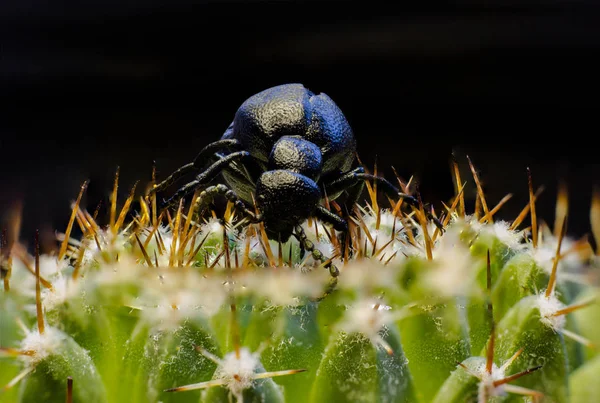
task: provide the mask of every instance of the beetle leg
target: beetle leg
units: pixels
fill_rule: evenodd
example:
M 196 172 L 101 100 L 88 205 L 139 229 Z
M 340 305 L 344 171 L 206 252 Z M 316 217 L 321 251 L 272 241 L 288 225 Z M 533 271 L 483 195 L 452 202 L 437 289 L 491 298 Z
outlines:
M 305 251 L 306 251 L 303 243 L 302 242 L 300 237 L 295 233 L 293 233 L 293 236 L 298 240 L 300 249 L 300 256 L 299 254 L 300 260 L 303 260 L 305 255 Z
M 207 145 L 198 153 L 193 162 L 183 165 L 175 171 L 164 180 L 158 184 L 149 191 L 149 195 L 163 190 L 172 184 L 184 175 L 195 169 L 199 170 L 203 168 L 203 166 L 208 160 L 209 156 L 211 156 L 216 152 L 223 150 L 239 147 L 239 142 L 234 139 L 227 139 L 216 141 Z
M 179 189 L 172 197 L 161 204 L 161 209 L 169 207 L 177 203 L 179 199 L 183 198 L 194 192 L 211 181 L 227 166 L 232 162 L 249 158 L 251 158 L 250 152 L 240 151 L 228 155 L 214 163 L 203 172 L 197 176 L 195 180 L 188 183 Z
M 215 196 L 222 195 L 233 203 L 234 208 L 239 212 L 248 217 L 250 222 L 255 223 L 262 221 L 262 216 L 256 214 L 246 207 L 245 203 L 240 199 L 238 197 L 233 190 L 222 184 L 218 184 L 207 188 L 200 193 L 196 201 L 196 211 L 200 212 L 202 208 L 209 204 Z
M 355 208 L 353 207 L 357 204 L 360 197 L 364 190 L 365 186 L 365 181 L 358 181 L 358 183 L 346 190 L 348 196 L 345 205 L 351 210 Z M 361 168 L 357 168 L 357 170 L 360 169 L 363 173 L 365 169 Z
M 324 186 L 328 194 L 337 194 L 346 191 L 349 193 L 349 197 L 346 203 L 351 208 L 357 201 L 364 188 L 364 181 L 359 179 L 359 175 L 364 174 L 365 172 L 363 167 L 358 167 L 350 171 L 342 174 L 337 178 L 326 184 Z
M 360 183 L 369 180 L 376 181 L 386 193 L 393 197 L 399 197 L 409 204 L 417 208 L 421 207 L 419 201 L 413 196 L 403 193 L 396 187 L 386 179 L 381 177 L 375 176 L 371 174 L 365 173 L 363 168 L 359 167 L 345 174 L 325 185 L 325 188 L 328 193 L 336 193 L 356 186 L 360 186 Z M 425 211 L 426 214 L 443 233 L 444 228 L 441 222 L 428 211 Z
M 348 236 L 348 225 L 347 221 L 343 218 L 333 213 L 322 206 L 317 206 L 317 207 L 314 213 L 315 217 L 324 222 L 333 226 L 336 231 L 340 232 L 340 238 L 341 252 L 343 257 L 346 240 Z
M 332 277 L 336 277 L 339 275 L 339 271 L 336 266 L 323 255 L 322 252 L 315 248 L 313 242 L 308 239 L 303 229 L 299 224 L 295 228 L 295 233 L 296 237 L 299 241 L 300 245 L 307 251 L 311 252 L 313 259 L 318 260 L 322 263 L 328 262 L 325 266 L 325 268 L 328 268 L 330 273 Z
M 387 193 L 396 197 L 402 198 L 406 202 L 414 207 L 419 208 L 422 206 L 418 199 L 410 195 L 406 194 L 402 192 L 388 181 L 384 178 L 365 173 L 359 174 L 358 175 L 360 179 L 377 181 Z M 433 222 L 440 231 L 444 232 L 444 227 L 442 223 L 427 209 L 425 212 L 426 216 Z
M 202 169 L 208 160 L 216 153 L 221 151 L 226 150 L 236 149 L 240 147 L 240 143 L 234 139 L 222 139 L 209 144 L 206 146 L 198 153 L 193 162 L 194 167 L 198 169 Z
M 253 187 L 256 185 L 251 175 L 246 166 L 248 164 L 241 164 L 241 166 L 238 166 L 234 163 L 232 163 L 223 169 L 223 171 L 228 173 L 229 175 L 233 177 L 238 181 L 242 182 L 247 185 Z M 212 156 L 218 159 L 217 161 L 227 156 L 220 153 L 216 153 Z
M 194 169 L 194 163 L 189 163 L 179 168 L 170 175 L 164 180 L 149 190 L 149 195 L 152 195 L 154 193 L 159 192 L 163 190 L 169 186 L 182 176 Z

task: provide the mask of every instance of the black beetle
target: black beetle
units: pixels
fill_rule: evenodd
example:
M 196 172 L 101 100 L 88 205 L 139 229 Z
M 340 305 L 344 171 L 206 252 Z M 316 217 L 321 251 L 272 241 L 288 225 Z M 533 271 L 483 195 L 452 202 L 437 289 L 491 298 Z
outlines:
M 325 258 L 307 238 L 300 225 L 311 216 L 331 225 L 344 236 L 348 229 L 347 221 L 320 205 L 326 196 L 333 201 L 343 193 L 347 193 L 346 206 L 353 206 L 363 190 L 365 180 L 377 181 L 381 188 L 393 197 L 401 197 L 409 204 L 420 206 L 416 198 L 402 193 L 386 179 L 367 174 L 362 167 L 352 168 L 356 150 L 356 141 L 348 121 L 330 97 L 323 93 L 317 95 L 300 84 L 284 84 L 267 89 L 250 97 L 239 107 L 232 122 L 220 139 L 203 148 L 192 163 L 183 166 L 150 191 L 160 192 L 188 171 L 201 170 L 194 181 L 188 183 L 162 204 L 162 208 L 171 206 L 182 198 L 209 184 L 217 175 L 222 174 L 229 187 L 222 184 L 208 187 L 198 195 L 203 204 L 216 195 L 221 194 L 234 203 L 235 207 L 252 222 L 263 222 L 269 238 L 285 242 L 292 234 L 299 240 L 302 248 L 311 252 L 314 258 L 324 263 Z M 328 262 L 332 276 L 338 276 L 337 268 Z M 440 222 L 429 215 L 440 228 Z M 260 212 L 255 215 L 253 205 Z

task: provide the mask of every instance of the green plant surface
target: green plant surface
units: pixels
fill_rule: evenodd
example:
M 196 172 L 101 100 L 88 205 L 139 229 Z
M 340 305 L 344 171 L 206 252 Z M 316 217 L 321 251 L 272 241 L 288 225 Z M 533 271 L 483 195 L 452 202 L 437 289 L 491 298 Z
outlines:
M 573 240 L 566 231 L 551 231 L 542 223 L 524 231 L 526 213 L 512 222 L 496 219 L 490 202 L 473 214 L 466 214 L 461 192 L 437 214 L 444 225 L 443 233 L 420 210 L 392 202 L 389 209 L 377 204 L 376 198 L 356 208 L 350 223 L 348 253 L 340 247 L 336 232 L 313 218 L 301 224 L 306 236 L 341 272 L 333 279 L 318 257 L 303 252 L 295 236 L 283 244 L 267 238 L 263 226 L 244 221 L 230 202 L 224 211 L 196 211 L 195 203 L 161 214 L 151 197 L 140 197 L 138 207 L 132 209 L 133 193 L 121 204 L 113 192 L 109 224 L 102 226 L 76 201 L 67 231 L 57 237 L 56 249 L 30 254 L 19 241 L 10 251 L 10 261 L 1 261 L 4 287 L 0 293 L 0 387 L 0 402 L 117 403 L 219 402 L 304 403 L 337 402 L 392 403 L 525 402 L 579 403 L 600 400 L 600 390 L 595 379 L 600 370 L 596 346 L 600 344 L 600 306 L 598 302 L 598 253 L 586 239 Z M 594 195 L 591 212 L 600 211 L 600 196 Z M 74 239 L 69 228 L 78 225 L 84 235 Z M 592 228 L 600 228 L 600 214 L 592 215 Z M 323 206 L 340 215 L 335 203 Z M 536 209 L 533 199 L 524 212 Z

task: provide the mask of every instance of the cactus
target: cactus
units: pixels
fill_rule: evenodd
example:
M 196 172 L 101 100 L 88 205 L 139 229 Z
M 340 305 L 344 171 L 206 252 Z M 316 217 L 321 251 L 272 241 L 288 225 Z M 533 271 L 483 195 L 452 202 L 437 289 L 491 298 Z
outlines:
M 598 253 L 586 239 L 575 240 L 568 236 L 566 192 L 559 193 L 555 230 L 537 222 L 535 210 L 537 198 L 529 175 L 530 202 L 511 223 L 493 217 L 507 198 L 489 209 L 478 175 L 469 160 L 478 195 L 474 213 L 466 213 L 463 184 L 455 163 L 455 196 L 439 216 L 445 228 L 443 232 L 427 221 L 423 208 L 405 212 L 401 200 L 390 200 L 390 208 L 378 204 L 376 187 L 367 184 L 371 202 L 355 207 L 355 219 L 350 221 L 350 248 L 342 246 L 332 230 L 313 219 L 302 224 L 311 242 L 341 270 L 336 279 L 310 253 L 304 254 L 295 237 L 283 244 L 268 239 L 261 224 L 249 224 L 237 218 L 230 203 L 222 214 L 198 210 L 193 202 L 174 211 L 157 212 L 155 198 L 139 197 L 139 209 L 133 209 L 134 189 L 118 210 L 117 178 L 111 199 L 109 224 L 102 226 L 80 204 L 87 182 L 81 188 L 65 233 L 59 234 L 57 251 L 40 253 L 38 238 L 34 253 L 3 235 L 1 264 L 4 289 L 0 294 L 0 384 L 6 385 L 0 394 L 0 402 L 166 403 L 171 402 L 494 402 L 536 401 L 566 403 L 600 401 L 600 385 L 595 379 L 600 371 L 600 358 L 593 347 L 599 343 L 600 306 L 594 301 L 598 293 Z M 600 233 L 600 195 L 593 193 L 591 221 L 596 242 Z M 333 201 L 326 206 L 336 214 L 342 211 Z M 83 234 L 78 239 L 72 234 L 76 224 Z M 532 226 L 519 230 L 528 215 Z

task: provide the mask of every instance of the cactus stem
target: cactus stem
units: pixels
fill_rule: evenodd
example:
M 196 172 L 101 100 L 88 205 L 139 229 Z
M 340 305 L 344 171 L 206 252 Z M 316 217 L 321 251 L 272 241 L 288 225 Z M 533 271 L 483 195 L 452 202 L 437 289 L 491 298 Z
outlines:
M 246 348 L 242 348 L 239 352 L 229 353 L 222 358 L 217 357 L 200 347 L 195 348 L 207 358 L 216 363 L 218 366 L 215 372 L 215 379 L 208 381 L 166 389 L 165 392 L 178 392 L 202 389 L 218 386 L 223 386 L 227 387 L 232 395 L 236 398 L 237 402 L 242 402 L 242 391 L 252 386 L 255 380 L 291 375 L 307 371 L 304 369 L 298 369 L 256 373 L 255 370 L 259 365 L 258 352 L 252 353 Z
M 224 223 L 222 227 L 223 229 L 223 244 L 225 259 L 225 267 L 228 271 L 228 274 L 231 275 L 230 249 L 229 246 L 229 239 L 227 235 L 227 223 Z M 280 244 L 280 260 L 281 258 L 281 242 Z M 280 263 L 279 268 L 281 265 Z
M 150 230 L 144 242 L 144 247 L 147 248 L 152 239 L 155 235 L 156 231 L 158 231 L 159 225 L 161 224 L 157 223 L 156 224 L 152 224 L 152 230 Z M 158 219 L 159 223 L 162 219 L 164 213 L 161 213 L 160 217 Z M 160 245 L 157 245 L 157 248 L 160 248 Z M 146 228 L 145 231 L 149 231 Z
M 376 195 L 374 191 L 373 187 L 370 182 L 371 181 L 365 181 L 370 200 L 371 200 L 371 204 L 374 208 L 377 204 Z M 376 183 L 375 181 L 375 185 L 376 187 Z
M 420 214 L 418 216 L 423 232 L 424 237 L 427 256 L 428 261 L 433 259 L 433 253 L 432 251 L 433 247 L 433 243 L 430 237 L 428 232 L 427 219 L 424 210 L 424 208 L 420 194 L 418 194 L 419 206 L 419 210 Z
M 140 219 L 141 224 L 140 227 L 143 227 L 147 225 L 151 222 L 150 215 L 150 207 L 149 207 L 147 202 L 142 195 L 139 198 L 139 204 L 142 210 L 142 215 Z
M 459 200 L 459 203 L 457 213 L 459 217 L 464 218 L 465 214 L 465 209 L 464 194 L 462 191 L 465 185 L 459 191 L 459 184 L 462 183 L 459 169 L 458 164 L 456 160 L 456 157 L 453 152 L 451 156 L 452 162 L 452 166 L 455 191 L 455 200 Z
M 509 193 L 509 194 L 505 195 L 495 207 L 487 214 L 478 221 L 481 223 L 485 223 L 483 222 L 489 221 L 491 222 L 494 215 L 499 211 L 502 206 L 512 198 L 513 194 Z
M 14 387 L 17 383 L 23 379 L 35 369 L 35 367 L 34 366 L 30 366 L 25 368 L 10 381 L 0 390 L 1 392 L 5 392 Z
M 364 209 L 360 208 L 362 214 L 357 215 L 357 219 L 354 219 L 354 217 L 351 218 L 356 224 L 360 226 L 366 236 L 371 244 L 375 243 L 368 228 L 363 218 L 363 215 L 368 215 L 368 214 Z
M 380 209 L 377 199 L 377 181 L 373 181 L 373 186 L 372 199 L 373 207 L 375 211 L 379 211 Z M 378 176 L 377 155 L 375 155 L 374 167 L 373 174 L 376 178 Z M 379 229 L 378 225 L 376 228 Z
M 380 298 L 374 301 L 370 298 L 362 297 L 357 303 L 352 305 L 347 312 L 344 321 L 339 324 L 339 331 L 347 333 L 358 333 L 369 339 L 373 346 L 383 348 L 389 356 L 394 354 L 392 347 L 385 341 L 381 334 L 385 329 L 386 324 L 405 318 L 414 314 L 408 305 L 393 313 L 388 311 L 392 308 L 382 303 Z
M 478 398 L 478 402 L 485 403 L 489 397 L 501 395 L 506 392 L 523 395 L 538 397 L 544 396 L 541 392 L 512 385 L 509 385 L 509 383 L 533 372 L 539 370 L 542 366 L 533 367 L 509 376 L 504 375 L 505 371 L 508 367 L 521 353 L 524 350 L 522 349 L 515 354 L 499 368 L 492 364 L 492 372 L 487 372 L 487 361 L 486 368 L 476 367 L 478 368 L 470 368 L 460 362 L 456 364 L 464 369 L 469 374 L 480 380 Z
M 156 240 L 158 253 L 162 255 L 166 249 L 164 243 L 160 230 L 159 230 L 154 233 Z M 161 212 L 161 218 L 163 214 L 164 212 L 165 211 Z M 160 225 L 160 223 L 156 225 Z
M 9 231 L 5 228 L 3 229 L 2 238 L 0 260 L 0 278 L 3 279 L 5 292 L 10 290 L 10 280 L 12 272 L 12 257 L 13 247 L 18 244 L 19 235 L 21 227 L 23 207 L 22 202 L 16 201 L 11 208 L 9 215 L 8 223 Z
M 89 221 L 87 217 L 76 203 L 72 203 L 72 208 L 76 213 L 76 218 L 82 232 L 83 232 L 84 236 L 88 234 L 92 234 L 96 232 Z M 71 238 L 69 241 L 70 242 L 76 241 Z
M 490 338 L 487 350 L 486 365 L 486 372 L 491 375 L 493 367 L 494 359 L 495 331 L 496 324 L 495 323 L 493 313 L 493 305 L 491 299 L 492 288 L 491 269 L 491 265 L 490 252 L 488 248 L 487 255 L 487 265 L 486 270 L 487 282 L 488 304 L 488 313 L 491 323 Z
M 537 248 L 538 240 L 538 233 L 537 218 L 535 206 L 535 199 L 533 191 L 533 187 L 531 171 L 528 166 L 527 170 L 530 201 L 530 205 L 531 223 L 532 230 L 533 248 Z
M 262 222 L 260 223 L 259 224 L 259 229 L 260 235 L 259 240 L 267 257 L 268 257 L 269 263 L 271 267 L 275 267 L 276 265 L 274 256 L 268 240 L 268 237 L 263 222 Z
M 218 380 L 214 380 L 203 382 L 177 387 L 164 390 L 167 392 L 179 392 L 195 390 L 208 388 L 216 386 L 221 386 L 225 384 L 225 380 L 221 379 L 216 379 Z
M 237 322 L 237 309 L 234 298 L 232 293 L 231 298 L 232 301 L 230 305 L 231 313 L 231 322 L 232 336 L 234 348 L 235 355 L 236 359 L 240 360 L 241 352 L 240 331 L 239 326 Z
M 114 232 L 116 235 L 121 228 L 132 203 L 135 197 L 135 190 L 140 181 L 136 181 L 130 190 L 130 194 L 126 200 L 122 208 L 116 223 L 115 224 Z M 132 221 L 129 225 L 133 224 Z M 114 239 L 117 237 L 113 237 L 113 241 Z
M 503 372 L 521 355 L 524 350 L 524 348 L 521 348 L 510 357 L 500 368 L 501 371 Z
M 186 266 L 189 266 L 192 262 L 199 251 L 200 249 L 203 245 L 210 234 L 208 231 L 199 244 L 194 250 L 190 256 L 186 264 Z
M 73 399 L 73 381 L 72 377 L 69 376 L 67 379 L 67 388 L 66 399 L 66 403 L 72 403 Z
M 27 356 L 33 356 L 36 352 L 32 350 L 19 350 L 12 348 L 6 348 L 0 347 L 0 354 L 6 356 L 10 357 Z
M 136 232 L 135 237 L 137 242 L 143 255 L 146 262 L 149 267 L 153 267 L 153 265 L 149 256 L 144 246 L 141 242 Z
M 595 302 L 595 298 L 591 298 L 581 303 L 570 305 L 551 314 L 551 316 L 558 316 L 567 314 L 572 312 L 586 307 L 590 305 Z
M 180 199 L 179 205 L 178 207 L 172 232 L 173 236 L 169 253 L 169 266 L 171 267 L 174 265 L 177 246 L 178 242 L 179 230 L 181 220 L 181 216 L 182 206 L 183 199 Z
M 454 214 L 457 206 L 463 194 L 466 185 L 466 181 L 460 188 L 458 192 L 458 196 L 454 200 L 449 208 L 444 204 L 447 210 L 446 215 L 442 223 L 443 227 L 446 228 Z M 432 242 L 434 242 L 441 233 L 441 232 L 437 226 L 432 237 Z
M 39 250 L 39 230 L 36 230 L 35 239 L 35 263 L 36 285 L 36 311 L 38 330 L 40 335 L 44 335 L 45 328 L 43 314 L 41 296 L 40 269 L 40 264 L 39 259 L 40 255 Z
M 530 396 L 536 398 L 540 398 L 544 396 L 543 393 L 530 389 L 527 388 L 514 385 L 510 385 L 506 384 L 508 385 L 504 385 L 504 390 L 507 392 L 524 396 Z
M 590 348 L 595 349 L 595 345 L 590 341 L 582 336 L 563 328 L 560 331 L 562 334 L 587 347 Z
M 564 180 L 559 182 L 557 195 L 557 199 L 555 211 L 554 234 L 557 238 L 560 234 L 560 228 L 559 224 L 564 220 L 568 213 L 568 192 L 566 182 L 565 184 Z
M 520 372 L 509 376 L 499 380 L 493 382 L 494 387 L 498 387 L 498 386 L 506 384 L 512 381 L 520 378 L 526 375 L 538 370 L 542 368 L 542 365 L 538 365 L 540 366 L 533 367 Z
M 197 251 L 195 251 L 194 246 L 196 242 L 198 235 L 201 231 L 201 226 L 195 226 L 193 230 L 190 230 L 190 232 L 184 241 L 186 245 L 191 238 L 190 248 L 189 253 L 196 252 L 192 254 L 192 257 L 196 255 Z M 181 254 L 182 254 L 181 258 L 182 260 L 185 254 L 183 249 L 182 248 Z
M 395 258 L 398 252 L 399 251 L 396 251 L 385 261 L 384 266 L 387 266 L 390 262 L 391 261 Z
M 152 208 L 152 224 L 153 226 L 157 226 L 160 219 L 157 219 L 157 196 L 156 192 L 152 192 L 150 197 L 150 201 Z M 152 189 L 156 187 L 156 161 L 153 160 L 152 165 L 151 178 L 151 182 L 150 184 Z
M 225 250 L 222 250 L 215 258 L 213 262 L 207 268 L 210 270 L 214 269 L 215 267 L 218 263 L 220 259 L 224 256 L 225 252 Z
M 166 213 L 168 223 L 171 230 L 171 232 L 174 228 L 173 224 L 173 220 L 169 211 L 170 210 L 164 210 Z
M 489 217 L 489 223 L 493 223 L 492 217 L 490 216 L 490 212 L 488 208 L 483 189 L 480 182 L 479 177 L 471 160 L 468 155 L 467 158 L 474 180 L 477 188 L 478 194 L 484 213 L 484 217 Z
M 185 223 L 183 229 L 183 233 L 186 234 L 186 238 L 190 233 L 190 227 L 193 221 L 192 219 L 198 207 L 198 203 L 196 203 L 200 192 L 198 188 L 194 193 L 192 198 L 192 202 L 189 207 L 187 215 L 185 217 Z M 226 220 L 229 213 L 229 202 L 228 205 L 228 210 L 226 210 Z
M 511 230 L 516 230 L 516 229 L 523 221 L 526 217 L 527 215 L 530 211 L 532 204 L 531 198 L 530 196 L 530 200 L 528 203 L 521 211 L 517 217 L 513 222 L 510 227 Z M 536 190 L 536 191 L 533 198 L 533 203 L 534 203 L 543 191 L 545 187 L 541 186 Z
M 35 276 L 35 269 L 31 265 L 30 260 L 29 262 L 29 257 L 25 250 L 19 245 L 14 248 L 14 252 L 18 259 L 23 263 L 25 267 L 31 274 Z M 40 275 L 39 278 L 42 285 L 49 290 L 53 289 L 52 283 Z
M 543 396 L 540 392 L 507 384 L 541 368 L 543 366 L 537 366 L 509 376 L 505 376 L 506 369 L 520 356 L 524 349 L 519 350 L 499 367 L 496 367 L 494 363 L 494 356 L 496 325 L 494 319 L 491 299 L 492 285 L 490 252 L 488 248 L 487 255 L 487 264 L 486 269 L 488 301 L 488 313 L 491 323 L 490 338 L 487 345 L 486 354 L 485 367 L 470 368 L 461 363 L 456 363 L 468 373 L 480 380 L 478 392 L 478 402 L 485 403 L 489 397 L 500 395 L 506 392 L 523 395 L 538 396 Z
M 62 260 L 67 248 L 68 242 L 77 213 L 77 211 L 83 195 L 88 185 L 87 179 L 81 186 L 80 191 L 74 206 L 72 210 L 71 216 L 67 226 L 67 229 L 65 233 L 65 237 L 62 243 L 57 257 L 59 261 Z
M 305 372 L 308 371 L 305 369 L 296 369 L 292 370 L 273 371 L 269 372 L 259 373 L 253 378 L 256 379 L 260 379 L 271 378 L 281 376 L 293 375 L 294 374 Z
M 562 223 L 561 228 L 560 235 L 557 246 L 556 253 L 547 289 L 546 288 L 545 294 L 546 298 L 550 297 L 554 291 L 555 286 L 556 282 L 558 263 L 560 259 L 560 251 L 562 244 L 562 242 L 566 234 L 567 220 L 567 216 L 565 216 Z
M 114 226 L 116 221 L 117 199 L 118 184 L 119 180 L 119 173 L 121 167 L 117 166 L 114 181 L 113 190 L 111 196 L 110 220 L 109 222 L 110 228 L 114 230 Z
M 561 254 L 560 257 L 561 260 L 570 255 L 574 253 L 581 253 L 585 255 L 587 250 L 589 250 L 590 246 L 589 240 L 589 236 L 590 235 L 586 234 L 573 243 L 570 248 Z
M 8 247 L 6 227 L 2 232 L 0 239 L 0 278 L 2 278 L 4 285 L 4 289 L 7 293 L 10 289 L 10 285 L 9 281 L 11 272 L 10 255 L 10 250 Z

